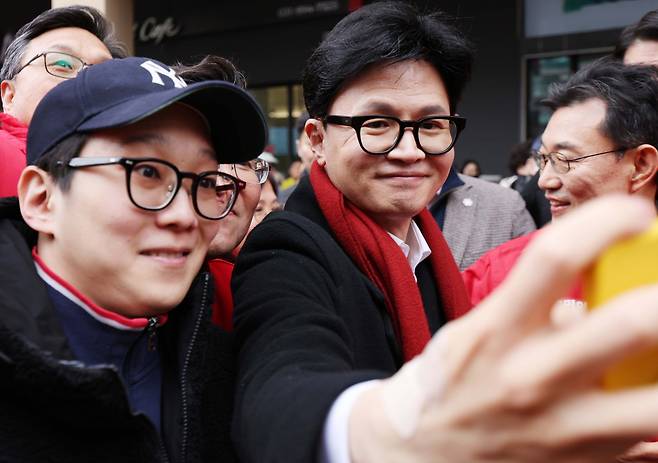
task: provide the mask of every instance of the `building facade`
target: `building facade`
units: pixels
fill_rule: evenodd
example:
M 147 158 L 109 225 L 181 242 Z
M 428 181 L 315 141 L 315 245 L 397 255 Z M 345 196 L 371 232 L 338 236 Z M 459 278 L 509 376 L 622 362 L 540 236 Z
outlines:
M 501 0 L 494 2 L 475 0 L 415 0 L 422 7 L 440 9 L 453 16 L 457 24 L 473 42 L 477 50 L 473 76 L 457 112 L 469 120 L 456 149 L 458 166 L 466 159 L 476 159 L 487 174 L 508 175 L 506 165 L 509 151 L 513 145 L 527 138 L 539 136 L 550 114 L 539 104 L 551 83 L 565 80 L 581 66 L 611 51 L 622 28 L 636 21 L 647 11 L 658 8 L 658 0 Z M 200 0 L 135 0 L 133 4 L 134 24 L 134 48 L 137 55 L 151 56 L 167 63 L 192 63 L 207 54 L 217 54 L 231 59 L 246 74 L 249 87 L 264 109 L 269 121 L 271 147 L 284 165 L 294 156 L 294 121 L 303 109 L 301 74 L 305 60 L 322 38 L 343 16 L 373 0 L 245 0 L 240 2 Z M 0 19 L 0 26 L 6 36 L 48 6 L 48 2 L 34 1 Z

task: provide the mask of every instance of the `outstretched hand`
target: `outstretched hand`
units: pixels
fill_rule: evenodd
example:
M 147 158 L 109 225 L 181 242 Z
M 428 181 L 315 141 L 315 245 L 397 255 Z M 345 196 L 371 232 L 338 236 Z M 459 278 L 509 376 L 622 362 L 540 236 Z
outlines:
M 406 364 L 397 374 L 360 395 L 350 418 L 350 449 L 353 462 L 398 462 L 402 461 L 466 463 L 489 462 L 612 462 L 632 445 L 651 435 L 658 435 L 658 385 L 607 393 L 599 387 L 601 376 L 610 365 L 633 352 L 658 343 L 658 285 L 628 292 L 580 320 L 560 326 L 551 323 L 551 307 L 566 293 L 575 279 L 612 243 L 648 228 L 655 216 L 654 206 L 637 198 L 612 196 L 593 200 L 548 227 L 530 245 L 504 283 L 468 315 L 445 326 L 434 337 L 422 354 Z

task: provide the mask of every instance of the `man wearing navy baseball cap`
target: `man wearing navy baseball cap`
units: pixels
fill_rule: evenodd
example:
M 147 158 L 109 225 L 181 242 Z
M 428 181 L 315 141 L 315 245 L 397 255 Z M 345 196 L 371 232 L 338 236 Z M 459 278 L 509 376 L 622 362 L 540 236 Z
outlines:
M 239 188 L 234 178 L 218 171 L 218 162 L 239 162 L 257 157 L 265 145 L 267 130 L 263 114 L 253 99 L 243 90 L 227 82 L 208 81 L 187 86 L 167 65 L 145 58 L 125 58 L 94 65 L 50 91 L 37 106 L 27 138 L 27 166 L 18 182 L 19 197 L 0 200 L 0 438 L 0 454 L 9 461 L 181 461 L 231 461 L 233 457 L 228 436 L 232 392 L 230 339 L 209 321 L 212 286 L 208 272 L 200 269 L 220 219 L 230 212 Z

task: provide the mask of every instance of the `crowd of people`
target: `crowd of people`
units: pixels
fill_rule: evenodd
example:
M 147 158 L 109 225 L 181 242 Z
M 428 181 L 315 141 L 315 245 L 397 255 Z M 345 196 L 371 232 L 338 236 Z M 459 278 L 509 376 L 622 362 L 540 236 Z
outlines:
M 519 145 L 509 189 L 460 172 L 453 161 L 467 121 L 457 110 L 472 69 L 474 46 L 443 12 L 421 10 L 407 2 L 391 0 L 365 5 L 340 20 L 308 58 L 302 77 L 306 110 L 297 123 L 299 161 L 283 186 L 271 179 L 272 157 L 265 154 L 268 128 L 261 108 L 248 92 L 245 76 L 227 59 L 211 55 L 194 64 L 166 64 L 147 57 L 128 57 L 103 16 L 92 7 L 75 6 L 49 9 L 21 28 L 5 52 L 0 77 L 0 261 L 0 461 L 99 462 L 492 462 L 658 462 L 658 384 L 612 391 L 601 388 L 603 372 L 626 356 L 658 344 L 658 286 L 634 290 L 587 316 L 581 277 L 610 244 L 646 230 L 656 219 L 658 148 L 658 9 L 624 30 L 614 55 L 598 60 L 551 90 L 545 103 L 553 112 L 534 152 L 532 140 Z M 521 194 L 534 182 L 548 203 L 551 225 L 539 228 Z

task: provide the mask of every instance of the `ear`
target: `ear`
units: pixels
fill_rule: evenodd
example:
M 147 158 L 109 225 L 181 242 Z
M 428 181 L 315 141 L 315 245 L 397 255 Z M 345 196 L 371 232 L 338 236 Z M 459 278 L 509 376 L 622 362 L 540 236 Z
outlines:
M 320 166 L 324 166 L 326 163 L 325 152 L 324 147 L 325 129 L 323 122 L 317 119 L 308 119 L 305 125 L 304 130 L 310 141 L 310 147 L 313 152 L 315 159 Z
M 633 159 L 633 173 L 631 178 L 630 193 L 636 193 L 644 188 L 648 185 L 655 187 L 656 183 L 656 176 L 658 169 L 658 150 L 654 146 L 647 144 L 643 144 L 635 148 L 635 153 Z
M 21 212 L 26 223 L 33 229 L 40 233 L 53 234 L 54 230 L 53 211 L 54 202 L 53 200 L 56 187 L 51 177 L 46 171 L 34 166 L 27 166 L 23 171 L 18 182 L 18 194 Z
M 14 82 L 10 80 L 3 80 L 0 84 L 0 96 L 2 100 L 2 104 L 3 112 L 11 115 L 11 109 L 13 104 L 13 100 L 15 95 L 15 91 Z

